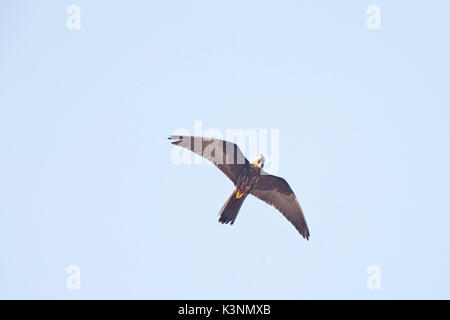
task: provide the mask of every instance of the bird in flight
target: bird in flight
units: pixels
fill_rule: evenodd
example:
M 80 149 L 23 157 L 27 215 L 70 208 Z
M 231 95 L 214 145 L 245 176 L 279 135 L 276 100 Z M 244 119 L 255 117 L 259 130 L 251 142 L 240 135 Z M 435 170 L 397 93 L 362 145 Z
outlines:
M 169 138 L 172 144 L 188 149 L 212 162 L 219 169 L 234 183 L 235 189 L 223 206 L 219 213 L 219 222 L 232 225 L 233 224 L 246 197 L 250 194 L 273 206 L 281 212 L 287 220 L 289 220 L 303 237 L 309 240 L 310 234 L 304 215 L 296 197 L 290 186 L 283 178 L 268 174 L 262 169 L 264 165 L 264 156 L 262 155 L 252 162 L 247 160 L 237 145 L 231 142 L 218 139 L 195 136 L 189 136 L 171 135 Z

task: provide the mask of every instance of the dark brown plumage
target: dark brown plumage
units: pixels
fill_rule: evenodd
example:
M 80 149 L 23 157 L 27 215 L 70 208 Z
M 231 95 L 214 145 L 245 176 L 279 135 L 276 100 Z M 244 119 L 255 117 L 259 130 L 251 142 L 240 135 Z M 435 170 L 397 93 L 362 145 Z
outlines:
M 172 140 L 172 144 L 188 149 L 212 162 L 234 183 L 236 188 L 221 209 L 219 213 L 219 222 L 233 224 L 245 198 L 250 194 L 273 206 L 281 212 L 294 226 L 302 236 L 308 240 L 310 236 L 309 230 L 304 215 L 295 195 L 289 185 L 283 178 L 267 174 L 262 168 L 264 164 L 264 158 L 262 155 L 254 161 L 250 163 L 245 157 L 237 145 L 227 141 L 211 138 L 188 136 L 179 136 L 173 135 L 168 138 Z

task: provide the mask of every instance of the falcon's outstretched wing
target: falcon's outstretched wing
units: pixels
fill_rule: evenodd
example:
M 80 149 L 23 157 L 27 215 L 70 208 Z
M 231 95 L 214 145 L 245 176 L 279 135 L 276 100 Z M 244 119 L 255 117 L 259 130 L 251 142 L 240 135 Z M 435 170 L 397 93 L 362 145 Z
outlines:
M 294 193 L 287 182 L 283 178 L 264 173 L 262 173 L 256 185 L 250 193 L 256 197 L 273 206 L 279 210 L 295 227 L 302 236 L 308 240 L 310 235 L 305 217 Z
M 231 142 L 218 139 L 193 136 L 184 136 L 172 135 L 168 138 L 172 140 L 172 144 L 188 149 L 212 162 L 235 184 L 240 173 L 244 166 L 250 165 L 249 163 L 237 145 Z

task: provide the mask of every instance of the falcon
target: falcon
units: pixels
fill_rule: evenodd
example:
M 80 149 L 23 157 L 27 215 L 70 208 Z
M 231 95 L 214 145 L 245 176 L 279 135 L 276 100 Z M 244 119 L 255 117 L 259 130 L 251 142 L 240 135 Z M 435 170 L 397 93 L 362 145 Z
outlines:
M 269 174 L 262 169 L 265 161 L 264 156 L 261 154 L 258 158 L 251 162 L 247 160 L 237 145 L 231 142 L 218 139 L 195 136 L 189 136 L 171 135 L 169 138 L 172 144 L 185 148 L 201 156 L 210 161 L 228 177 L 235 184 L 235 189 L 231 195 L 222 207 L 219 213 L 219 222 L 232 225 L 235 221 L 241 207 L 247 196 L 251 195 L 273 206 L 281 212 L 284 216 L 297 230 L 305 239 L 309 240 L 310 234 L 303 212 L 295 195 L 291 188 L 285 179 Z

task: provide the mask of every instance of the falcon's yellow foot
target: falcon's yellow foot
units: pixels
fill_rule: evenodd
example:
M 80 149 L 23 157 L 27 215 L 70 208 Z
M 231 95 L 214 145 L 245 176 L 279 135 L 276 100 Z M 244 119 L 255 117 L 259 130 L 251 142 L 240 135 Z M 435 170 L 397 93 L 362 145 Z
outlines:
M 245 193 L 242 193 L 238 190 L 236 195 L 236 199 L 240 199 L 244 194 Z

